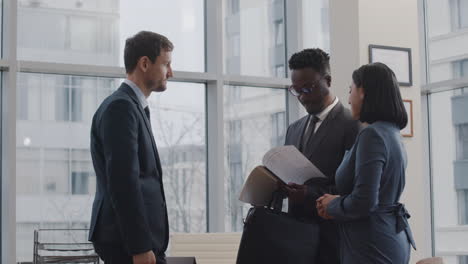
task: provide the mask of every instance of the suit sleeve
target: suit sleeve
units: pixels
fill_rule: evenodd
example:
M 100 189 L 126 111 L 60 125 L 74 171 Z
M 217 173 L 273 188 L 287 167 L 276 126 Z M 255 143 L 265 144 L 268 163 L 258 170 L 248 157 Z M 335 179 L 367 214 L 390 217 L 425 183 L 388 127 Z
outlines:
M 141 192 L 139 178 L 140 171 L 138 153 L 138 122 L 135 107 L 132 103 L 125 100 L 117 100 L 110 104 L 103 114 L 101 124 L 102 138 L 106 162 L 107 190 L 110 196 L 111 203 L 115 212 L 116 218 L 124 245 L 130 254 L 134 255 L 148 251 L 152 249 L 152 243 L 144 205 L 143 196 Z
M 355 176 L 355 181 L 351 194 L 339 197 L 331 201 L 327 209 L 327 213 L 338 221 L 348 221 L 367 217 L 376 209 L 379 202 L 379 194 L 380 182 L 383 170 L 387 157 L 386 147 L 382 138 L 373 128 L 368 128 L 362 132 L 358 140 L 356 153 Z

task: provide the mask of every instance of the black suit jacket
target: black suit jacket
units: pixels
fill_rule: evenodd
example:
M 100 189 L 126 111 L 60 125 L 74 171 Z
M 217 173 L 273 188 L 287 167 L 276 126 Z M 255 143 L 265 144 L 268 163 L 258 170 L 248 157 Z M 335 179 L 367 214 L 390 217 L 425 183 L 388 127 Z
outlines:
M 309 141 L 307 145 L 303 147 L 302 152 L 311 162 L 327 176 L 327 180 L 313 180 L 306 182 L 307 188 L 307 195 L 304 203 L 296 204 L 290 203 L 289 210 L 294 216 L 309 218 L 319 222 L 320 228 L 319 258 L 315 263 L 339 263 L 339 252 L 338 227 L 331 221 L 325 221 L 318 216 L 316 209 L 316 199 L 326 193 L 336 193 L 335 188 L 335 173 L 341 162 L 346 151 L 351 148 L 361 128 L 360 123 L 352 119 L 350 111 L 339 102 L 336 106 L 332 109 Z M 309 116 L 305 116 L 289 126 L 286 135 L 285 145 L 293 145 L 299 148 Z
M 167 248 L 169 237 L 167 211 L 162 179 L 162 170 L 156 144 L 152 132 L 150 122 L 146 116 L 134 92 L 127 84 L 123 83 L 118 90 L 104 100 L 93 117 L 91 132 L 91 153 L 97 180 L 96 194 L 93 205 L 89 239 L 95 243 L 120 245 L 127 250 L 129 255 L 133 255 L 152 250 L 158 255 L 164 253 Z

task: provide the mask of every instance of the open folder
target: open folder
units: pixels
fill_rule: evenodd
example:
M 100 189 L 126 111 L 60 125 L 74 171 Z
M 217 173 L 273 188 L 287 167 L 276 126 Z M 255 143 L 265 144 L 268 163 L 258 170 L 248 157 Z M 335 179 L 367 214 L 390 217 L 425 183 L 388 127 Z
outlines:
M 303 184 L 310 179 L 315 178 L 325 178 L 327 177 L 294 146 L 288 145 L 274 148 L 268 151 L 264 156 L 262 160 L 263 166 L 258 166 L 253 169 L 247 178 L 240 194 L 239 200 L 256 206 L 268 205 L 271 199 L 272 194 L 278 187 L 278 185 L 291 183 Z

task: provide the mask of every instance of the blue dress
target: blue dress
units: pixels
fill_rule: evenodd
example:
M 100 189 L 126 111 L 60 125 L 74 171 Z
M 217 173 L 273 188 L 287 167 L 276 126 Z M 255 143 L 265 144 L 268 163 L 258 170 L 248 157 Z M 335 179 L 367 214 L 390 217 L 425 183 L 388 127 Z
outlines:
M 409 262 L 410 252 L 410 243 L 415 249 L 415 245 L 407 219 L 409 215 L 403 204 L 398 202 L 405 185 L 405 172 L 407 161 L 406 152 L 402 142 L 399 128 L 393 123 L 378 121 L 363 129 L 358 136 L 354 145 L 345 155 L 343 160 L 336 173 L 336 187 L 340 197 L 331 201 L 326 212 L 339 224 L 341 264 L 376 263 L 391 263 L 404 264 Z

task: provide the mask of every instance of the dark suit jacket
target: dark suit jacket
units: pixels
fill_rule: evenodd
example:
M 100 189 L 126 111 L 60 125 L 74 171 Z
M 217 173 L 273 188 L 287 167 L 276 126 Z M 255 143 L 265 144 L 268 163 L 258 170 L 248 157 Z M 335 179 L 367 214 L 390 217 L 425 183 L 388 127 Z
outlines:
M 118 90 L 104 100 L 93 117 L 91 132 L 91 153 L 97 180 L 96 195 L 93 205 L 89 239 L 95 243 L 120 245 L 132 255 L 152 250 L 159 254 L 164 253 L 167 248 L 169 235 L 167 213 L 162 178 L 162 170 L 156 144 L 151 129 L 151 125 L 134 92 L 127 84 L 123 83 Z
M 320 233 L 319 258 L 316 263 L 326 263 L 328 264 L 339 263 L 339 252 L 338 227 L 331 221 L 323 221 L 317 214 L 315 200 L 325 193 L 336 193 L 335 186 L 335 173 L 341 162 L 346 151 L 351 148 L 361 127 L 359 122 L 352 119 L 350 111 L 339 102 L 329 113 L 318 129 L 302 150 L 303 154 L 319 169 L 327 176 L 328 180 L 313 180 L 306 182 L 308 190 L 305 202 L 300 204 L 294 204 L 290 203 L 289 210 L 294 216 L 301 217 L 310 218 L 319 222 L 320 228 Z M 285 145 L 293 145 L 299 148 L 309 116 L 305 116 L 289 126 L 286 135 Z

